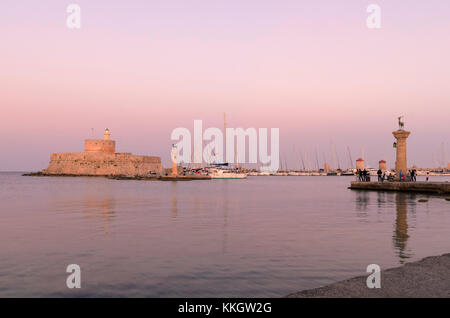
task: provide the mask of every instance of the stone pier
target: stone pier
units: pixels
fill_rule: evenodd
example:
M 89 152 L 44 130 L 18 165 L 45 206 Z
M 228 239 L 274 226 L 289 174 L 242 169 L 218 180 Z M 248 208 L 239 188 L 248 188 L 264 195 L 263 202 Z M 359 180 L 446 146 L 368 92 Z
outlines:
M 381 182 L 365 182 L 353 181 L 349 188 L 353 190 L 385 191 L 400 191 L 409 192 L 428 193 L 444 195 L 450 195 L 450 182 L 387 182 L 389 181 Z

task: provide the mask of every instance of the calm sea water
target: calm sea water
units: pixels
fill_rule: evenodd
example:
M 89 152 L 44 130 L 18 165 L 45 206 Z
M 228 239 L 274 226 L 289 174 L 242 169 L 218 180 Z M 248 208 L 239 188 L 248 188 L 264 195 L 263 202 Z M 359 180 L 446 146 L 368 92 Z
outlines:
M 353 177 L 250 177 L 246 180 L 226 180 L 179 182 L 118 181 L 101 178 L 23 177 L 18 173 L 0 173 L 0 296 L 45 296 L 210 297 L 269 297 L 284 296 L 292 292 L 316 287 L 358 275 L 364 275 L 368 264 L 377 263 L 384 269 L 429 256 L 450 252 L 450 204 L 441 197 L 395 193 L 359 192 L 346 189 Z M 82 289 L 76 290 L 66 288 L 66 267 L 70 264 L 80 264 Z M 424 198 L 429 199 L 425 204 L 417 201 Z M 433 177 L 434 180 L 450 180 L 443 178 Z

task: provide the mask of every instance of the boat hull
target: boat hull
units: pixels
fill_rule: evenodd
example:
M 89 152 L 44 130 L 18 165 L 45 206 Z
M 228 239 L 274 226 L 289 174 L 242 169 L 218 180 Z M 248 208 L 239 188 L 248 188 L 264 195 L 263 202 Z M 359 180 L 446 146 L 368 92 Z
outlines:
M 221 175 L 211 175 L 211 179 L 243 179 L 247 178 L 247 175 L 245 174 L 234 174 L 233 176 Z

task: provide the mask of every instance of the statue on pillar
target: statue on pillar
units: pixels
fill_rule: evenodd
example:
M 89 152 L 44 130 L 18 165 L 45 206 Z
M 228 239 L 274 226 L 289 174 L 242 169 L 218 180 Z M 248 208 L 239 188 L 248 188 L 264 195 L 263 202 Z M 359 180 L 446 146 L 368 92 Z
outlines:
M 401 117 L 398 117 L 398 120 L 399 130 L 403 130 L 404 126 L 404 122 L 402 120 L 403 116 L 399 116 Z
M 395 164 L 396 178 L 398 180 L 403 180 L 403 177 L 407 175 L 407 139 L 410 134 L 409 131 L 404 130 L 404 124 L 403 119 L 402 121 L 403 116 L 398 117 L 399 129 L 393 132 L 394 137 L 396 138 L 396 142 L 394 142 L 394 148 L 396 148 L 396 166 Z

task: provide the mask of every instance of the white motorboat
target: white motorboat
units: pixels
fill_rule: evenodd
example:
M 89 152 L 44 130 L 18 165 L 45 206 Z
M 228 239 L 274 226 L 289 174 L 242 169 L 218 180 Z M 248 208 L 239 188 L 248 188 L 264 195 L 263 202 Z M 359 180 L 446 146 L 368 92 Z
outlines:
M 210 175 L 212 179 L 243 179 L 247 178 L 247 173 L 237 171 L 237 170 L 228 169 L 216 168 L 210 168 L 209 171 L 209 175 Z

